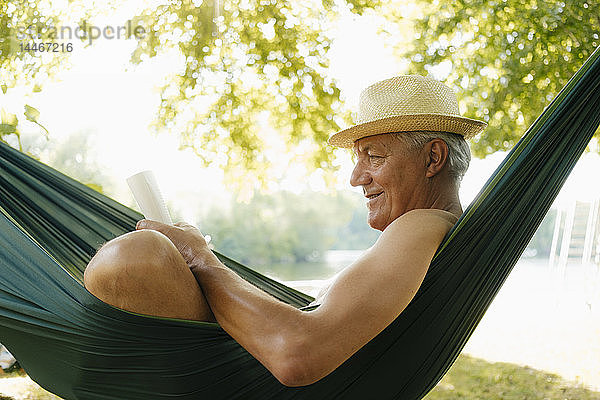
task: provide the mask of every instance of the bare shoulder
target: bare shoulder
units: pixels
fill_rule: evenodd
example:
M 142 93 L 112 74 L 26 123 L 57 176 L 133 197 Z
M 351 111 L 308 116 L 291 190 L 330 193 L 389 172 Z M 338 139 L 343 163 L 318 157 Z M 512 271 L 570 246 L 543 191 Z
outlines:
M 407 212 L 391 223 L 382 233 L 376 243 L 357 260 L 339 274 L 322 300 L 321 306 L 312 312 L 316 325 L 326 332 L 320 340 L 313 340 L 327 350 L 328 359 L 344 360 L 373 338 L 394 320 L 410 302 L 422 283 L 435 252 L 446 234 L 458 219 L 452 214 L 442 210 L 424 209 Z
M 432 239 L 432 242 L 438 242 L 438 244 L 457 221 L 457 217 L 453 213 L 438 209 L 414 209 L 402 215 L 392 222 L 383 232 L 379 240 L 383 243 L 391 241 L 396 242 L 400 237 L 404 241 L 419 241 L 424 237 Z

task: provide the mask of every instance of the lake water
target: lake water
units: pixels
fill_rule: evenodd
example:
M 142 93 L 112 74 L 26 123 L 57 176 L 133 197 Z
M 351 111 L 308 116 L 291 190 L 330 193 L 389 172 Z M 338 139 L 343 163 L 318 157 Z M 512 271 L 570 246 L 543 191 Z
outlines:
M 315 296 L 326 283 L 330 279 L 337 273 L 360 257 L 364 250 L 332 250 L 325 253 L 324 260 L 320 262 L 292 263 L 271 264 L 253 267 L 259 272 L 269 277 L 286 283 L 286 285 L 293 287 L 309 295 Z
M 360 257 L 364 250 L 330 250 L 325 253 L 323 261 L 319 262 L 291 263 L 281 263 L 253 266 L 254 269 L 270 277 L 283 281 L 292 281 L 313 280 L 328 279 Z

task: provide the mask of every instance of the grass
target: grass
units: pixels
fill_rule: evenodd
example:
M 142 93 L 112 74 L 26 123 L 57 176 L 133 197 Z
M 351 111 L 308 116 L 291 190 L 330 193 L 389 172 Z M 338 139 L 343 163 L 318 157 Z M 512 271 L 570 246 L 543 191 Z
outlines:
M 18 396 L 12 397 L 6 394 L 0 392 L 0 400 L 60 400 L 60 397 L 56 396 L 45 390 L 32 381 L 28 379 L 22 382 L 16 387 Z M 5 378 L 27 378 L 27 375 L 23 369 L 19 369 L 9 372 L 4 373 L 0 368 L 0 383 Z M 11 385 L 11 389 L 15 389 L 15 386 Z
M 508 363 L 492 363 L 465 355 L 461 355 L 440 383 L 426 396 L 424 400 L 600 400 L 600 392 L 593 391 L 563 380 L 560 376 L 526 367 Z M 25 396 L 17 399 L 48 400 L 57 398 L 33 384 L 28 390 Z M 23 370 L 0 375 L 0 378 L 26 376 Z M 0 400 L 16 400 L 17 398 L 8 397 L 0 393 Z
M 461 399 L 478 400 L 600 400 L 600 392 L 593 391 L 569 382 L 564 381 L 560 376 L 526 367 L 508 363 L 492 363 L 465 355 L 461 355 L 449 371 L 435 388 L 426 396 L 424 400 L 457 400 Z

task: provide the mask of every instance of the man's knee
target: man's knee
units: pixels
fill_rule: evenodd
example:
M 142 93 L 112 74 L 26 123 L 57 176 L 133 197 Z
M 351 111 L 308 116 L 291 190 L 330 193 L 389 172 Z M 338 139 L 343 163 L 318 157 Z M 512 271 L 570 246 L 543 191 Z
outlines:
M 112 240 L 102 246 L 88 264 L 84 274 L 84 284 L 89 291 L 98 297 L 116 306 L 123 306 L 115 303 L 122 297 L 126 297 L 130 294 L 142 294 L 147 287 L 147 281 L 163 278 L 175 269 L 186 267 L 185 262 L 171 241 L 165 236 L 157 231 L 147 230 L 141 230 L 128 233 Z
M 112 240 L 104 245 L 90 261 L 84 273 L 84 283 L 87 290 L 103 301 L 117 307 L 138 313 L 177 318 L 214 321 L 214 317 L 199 286 L 185 261 L 173 243 L 162 233 L 151 230 L 142 230 L 129 233 Z

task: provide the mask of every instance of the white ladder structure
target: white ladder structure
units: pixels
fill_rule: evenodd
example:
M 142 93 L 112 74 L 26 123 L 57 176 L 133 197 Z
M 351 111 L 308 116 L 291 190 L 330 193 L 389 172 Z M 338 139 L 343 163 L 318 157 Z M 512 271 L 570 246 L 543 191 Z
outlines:
M 591 309 L 593 305 L 600 308 L 600 259 L 600 198 L 592 201 L 573 201 L 566 207 L 557 211 L 552 242 L 551 246 L 549 264 L 565 281 L 567 274 L 567 264 L 582 269 L 585 277 L 584 288 L 587 306 Z

